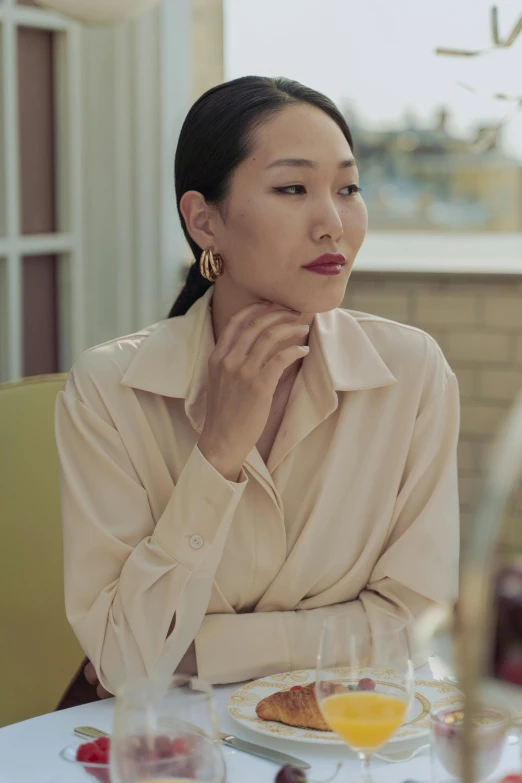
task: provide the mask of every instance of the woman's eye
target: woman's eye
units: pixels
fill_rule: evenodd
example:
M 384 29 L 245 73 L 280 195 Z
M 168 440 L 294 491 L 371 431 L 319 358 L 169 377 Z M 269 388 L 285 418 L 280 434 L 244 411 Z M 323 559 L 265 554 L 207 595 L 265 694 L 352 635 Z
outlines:
M 299 195 L 305 192 L 304 186 L 300 185 L 290 185 L 292 186 L 280 187 L 274 188 L 277 192 L 290 195 Z
M 347 195 L 351 196 L 361 192 L 362 190 L 359 186 L 355 184 L 351 184 L 342 189 L 342 190 L 347 190 L 349 191 Z
M 305 186 L 300 185 L 293 185 L 289 186 L 281 187 L 276 187 L 275 190 L 276 192 L 288 195 L 301 195 L 306 192 Z M 351 196 L 361 192 L 362 189 L 356 184 L 351 184 L 342 189 L 340 192 L 344 191 L 348 191 L 348 193 L 343 193 L 343 195 Z

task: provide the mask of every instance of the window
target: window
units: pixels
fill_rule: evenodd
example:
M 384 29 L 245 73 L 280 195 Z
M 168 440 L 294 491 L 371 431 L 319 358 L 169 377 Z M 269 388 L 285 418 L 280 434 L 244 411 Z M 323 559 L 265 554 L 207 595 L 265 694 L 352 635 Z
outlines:
M 0 380 L 16 379 L 21 376 L 57 372 L 66 368 L 81 342 L 81 307 L 82 299 L 80 273 L 81 251 L 79 210 L 81 193 L 78 166 L 81 156 L 78 130 L 79 52 L 76 26 L 39 8 L 30 0 L 3 0 L 0 6 L 1 81 L 0 96 Z M 75 308 L 70 306 L 74 296 Z
M 357 4 L 339 0 L 264 0 L 227 0 L 225 8 L 226 53 L 226 79 L 254 73 L 292 77 L 329 95 L 343 111 L 353 131 L 364 196 L 369 208 L 370 231 L 399 233 L 438 232 L 474 235 L 485 232 L 497 235 L 522 231 L 522 82 L 522 33 L 512 47 L 479 57 L 449 57 L 436 54 L 437 47 L 473 50 L 491 47 L 490 0 L 443 0 L 428 4 L 414 0 L 368 0 Z M 499 0 L 499 28 L 502 38 L 509 36 L 522 12 L 521 3 L 510 0 Z M 507 96 L 502 100 L 492 97 L 496 92 Z

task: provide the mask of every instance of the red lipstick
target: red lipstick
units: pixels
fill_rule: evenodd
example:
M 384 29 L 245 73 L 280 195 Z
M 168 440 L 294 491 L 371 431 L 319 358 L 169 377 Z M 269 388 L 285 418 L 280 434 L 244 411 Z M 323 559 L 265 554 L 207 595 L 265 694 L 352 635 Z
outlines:
M 346 263 L 345 257 L 341 254 L 337 254 L 327 253 L 315 259 L 315 260 L 304 266 L 304 268 L 312 272 L 325 275 L 339 275 Z

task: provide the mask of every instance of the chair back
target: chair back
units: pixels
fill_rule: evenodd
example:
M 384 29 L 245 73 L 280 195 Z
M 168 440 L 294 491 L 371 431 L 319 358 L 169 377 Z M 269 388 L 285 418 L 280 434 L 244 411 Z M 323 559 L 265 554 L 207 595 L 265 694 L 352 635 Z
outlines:
M 65 616 L 63 578 L 63 560 L 58 461 L 54 432 L 54 410 L 57 393 L 64 387 L 65 374 L 28 378 L 20 381 L 0 384 L 0 721 L 0 727 L 54 710 L 84 656 Z

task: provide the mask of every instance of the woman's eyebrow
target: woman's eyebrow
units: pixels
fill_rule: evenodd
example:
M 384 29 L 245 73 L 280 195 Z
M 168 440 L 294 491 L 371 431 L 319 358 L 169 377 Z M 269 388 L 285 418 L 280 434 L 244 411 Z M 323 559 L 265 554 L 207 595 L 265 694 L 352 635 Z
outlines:
M 312 160 L 301 158 L 283 158 L 274 161 L 267 166 L 267 170 L 274 167 L 281 167 L 285 166 L 294 167 L 317 168 L 317 164 Z M 352 158 L 341 161 L 338 168 L 342 169 L 357 166 L 356 158 Z

